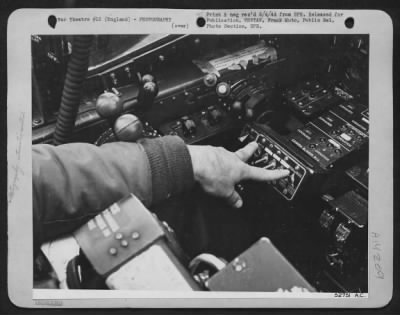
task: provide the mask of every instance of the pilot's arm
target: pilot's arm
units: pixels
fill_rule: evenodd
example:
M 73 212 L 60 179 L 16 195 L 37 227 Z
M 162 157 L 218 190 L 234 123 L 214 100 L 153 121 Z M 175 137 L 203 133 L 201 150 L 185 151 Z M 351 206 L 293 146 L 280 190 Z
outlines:
M 249 166 L 245 162 L 257 149 L 257 143 L 251 143 L 234 153 L 221 148 L 206 146 L 187 146 L 178 136 L 167 136 L 160 138 L 143 140 L 139 143 L 118 142 L 106 144 L 100 147 L 85 143 L 72 143 L 58 146 L 44 145 L 34 145 L 32 173 L 33 181 L 33 205 L 35 246 L 66 233 L 71 232 L 113 203 L 131 193 L 135 194 L 147 207 L 162 200 L 191 188 L 197 181 L 207 193 L 224 198 L 234 207 L 242 207 L 242 201 L 234 185 L 244 179 L 267 181 L 287 176 L 288 172 L 283 170 L 269 171 Z
M 194 178 L 190 155 L 184 142 L 178 137 L 165 137 L 161 139 L 144 140 L 141 144 L 124 142 L 117 142 L 106 144 L 100 147 L 85 143 L 72 143 L 59 146 L 43 145 L 34 145 L 32 174 L 33 178 L 33 196 L 34 226 L 35 240 L 46 241 L 67 232 L 71 232 L 89 219 L 115 202 L 131 193 L 135 194 L 147 207 L 174 194 L 180 193 L 185 189 L 190 189 L 194 183 Z

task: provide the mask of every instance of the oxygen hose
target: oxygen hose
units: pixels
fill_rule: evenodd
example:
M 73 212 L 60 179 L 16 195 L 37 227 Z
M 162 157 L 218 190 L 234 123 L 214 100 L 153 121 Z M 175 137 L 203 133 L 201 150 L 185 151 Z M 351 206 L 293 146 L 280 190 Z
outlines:
M 61 105 L 58 114 L 56 126 L 54 134 L 54 144 L 59 145 L 68 142 L 72 134 L 80 103 L 81 95 L 83 87 L 83 83 L 86 77 L 89 64 L 90 47 L 92 42 L 93 36 L 86 35 L 88 36 L 75 36 L 72 47 L 72 53 L 68 65 L 61 101 Z

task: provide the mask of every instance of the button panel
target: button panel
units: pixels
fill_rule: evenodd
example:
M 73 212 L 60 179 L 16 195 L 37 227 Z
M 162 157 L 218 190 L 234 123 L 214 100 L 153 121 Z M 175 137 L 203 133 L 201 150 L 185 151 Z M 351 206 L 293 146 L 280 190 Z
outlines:
M 136 256 L 155 242 L 165 236 L 165 231 L 162 227 L 159 222 L 143 205 L 135 196 L 132 195 L 112 205 L 82 226 L 78 230 L 74 232 L 74 236 L 77 242 L 97 273 L 105 277 L 132 258 Z
M 341 99 L 333 93 L 332 89 L 315 80 L 311 80 L 302 82 L 296 86 L 288 89 L 283 92 L 284 102 L 293 108 L 303 116 L 308 117 L 317 114 L 334 105 L 338 103 Z
M 278 191 L 286 200 L 292 200 L 295 196 L 301 184 L 307 173 L 306 169 L 288 152 L 274 140 L 265 133 L 261 133 L 249 126 L 246 126 L 243 133 L 248 136 L 246 138 L 243 136 L 239 138 L 243 141 L 250 142 L 255 141 L 259 144 L 259 148 L 249 162 L 250 165 L 270 170 L 277 169 L 288 169 L 291 173 L 285 178 L 274 181 L 270 183 L 276 191 Z

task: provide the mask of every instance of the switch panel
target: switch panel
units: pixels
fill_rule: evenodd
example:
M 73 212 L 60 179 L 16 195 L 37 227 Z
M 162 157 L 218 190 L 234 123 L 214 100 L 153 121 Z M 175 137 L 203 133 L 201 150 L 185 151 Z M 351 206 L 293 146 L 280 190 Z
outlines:
M 287 177 L 276 181 L 272 181 L 271 184 L 275 190 L 279 192 L 285 199 L 292 200 L 295 196 L 300 186 L 307 174 L 307 170 L 305 166 L 276 141 L 265 132 L 260 130 L 257 130 L 255 126 L 247 125 L 243 130 L 240 139 L 243 142 L 249 142 L 256 141 L 260 147 L 249 161 L 250 165 L 270 170 L 277 169 L 287 169 L 291 172 Z
M 284 102 L 286 104 L 293 108 L 304 117 L 309 117 L 319 113 L 328 108 L 340 102 L 341 98 L 334 93 L 332 88 L 329 88 L 321 83 L 315 80 L 308 80 L 297 85 L 291 88 L 287 89 L 283 92 Z
M 225 130 L 227 130 L 235 125 L 236 119 L 230 115 L 227 108 L 220 104 L 217 104 L 207 107 L 203 110 L 180 118 L 171 122 L 166 123 L 160 126 L 159 130 L 165 135 L 178 135 L 188 144 L 196 143 L 201 141 Z

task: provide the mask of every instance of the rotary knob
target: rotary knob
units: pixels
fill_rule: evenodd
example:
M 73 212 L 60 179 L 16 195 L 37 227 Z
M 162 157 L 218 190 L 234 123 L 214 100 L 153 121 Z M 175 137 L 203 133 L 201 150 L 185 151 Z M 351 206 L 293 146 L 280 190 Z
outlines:
M 212 87 L 216 85 L 217 81 L 217 77 L 214 73 L 210 73 L 205 76 L 203 80 L 204 84 L 208 87 Z
M 229 95 L 231 90 L 230 85 L 228 83 L 224 82 L 220 82 L 216 87 L 216 92 L 219 97 L 225 97 Z

